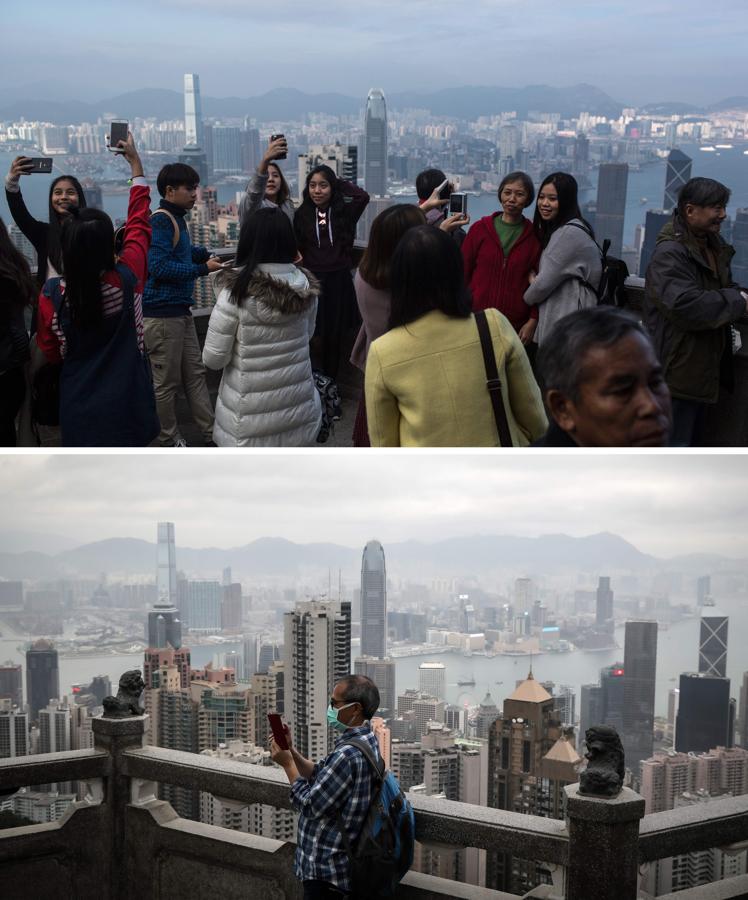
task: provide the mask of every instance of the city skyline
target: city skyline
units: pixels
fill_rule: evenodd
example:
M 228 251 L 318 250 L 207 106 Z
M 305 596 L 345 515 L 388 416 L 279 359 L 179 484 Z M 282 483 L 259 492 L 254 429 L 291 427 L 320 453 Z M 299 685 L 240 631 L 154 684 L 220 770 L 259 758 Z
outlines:
M 567 84 L 592 82 L 628 103 L 673 100 L 700 103 L 736 94 L 742 68 L 746 29 L 741 0 L 721 0 L 708 9 L 694 0 L 675 5 L 669 0 L 655 0 L 647 5 L 646 28 L 628 6 L 601 7 L 590 0 L 575 0 L 561 7 L 549 0 L 537 0 L 530 20 L 519 0 L 477 0 L 467 17 L 455 17 L 453 5 L 440 0 L 433 3 L 364 2 L 353 7 L 335 0 L 321 17 L 316 10 L 284 2 L 262 9 L 233 0 L 209 8 L 202 0 L 164 0 L 157 5 L 135 1 L 132 16 L 113 18 L 119 7 L 108 1 L 93 7 L 78 0 L 65 7 L 65 26 L 86 39 L 85 55 L 78 41 L 56 41 L 59 8 L 44 0 L 36 6 L 35 42 L 56 46 L 54 57 L 35 59 L 32 77 L 28 67 L 29 19 L 22 8 L 6 10 L 3 82 L 8 93 L 47 82 L 50 95 L 77 88 L 91 96 L 104 81 L 112 87 L 112 96 L 123 89 L 175 82 L 174 57 L 199 59 L 208 95 L 237 95 L 237 83 L 250 85 L 258 92 L 281 85 L 309 85 L 312 71 L 316 90 L 339 90 L 341 85 L 364 93 L 375 82 L 387 91 L 444 88 L 454 85 L 454 70 L 433 68 L 433 58 L 466 59 L 462 81 L 473 84 L 494 82 L 496 45 L 500 45 L 504 72 L 524 72 L 531 63 L 534 83 Z M 719 67 L 695 67 L 690 78 L 682 60 L 702 51 L 705 37 L 721 50 Z M 250 32 L 263 34 L 248 60 L 245 46 Z M 571 48 L 567 54 L 543 52 L 550 46 Z M 133 46 L 140 52 L 133 73 Z M 279 65 L 277 46 L 287 50 Z
M 226 464 L 217 469 L 206 465 L 205 457 L 190 454 L 177 465 L 154 455 L 145 468 L 138 455 L 14 455 L 0 474 L 0 490 L 8 523 L 0 532 L 0 551 L 44 550 L 44 533 L 63 535 L 73 546 L 114 537 L 139 538 L 153 543 L 155 521 L 175 521 L 181 547 L 237 547 L 261 537 L 279 536 L 298 543 L 337 542 L 346 546 L 363 546 L 375 532 L 384 546 L 405 540 L 435 541 L 446 538 L 504 534 L 532 537 L 553 534 L 581 536 L 611 531 L 645 552 L 665 558 L 694 552 L 743 557 L 748 476 L 740 456 L 717 457 L 634 455 L 587 456 L 583 462 L 538 453 L 529 459 L 508 452 L 498 464 L 492 455 L 480 453 L 427 453 L 395 458 L 387 454 L 367 456 L 365 467 L 350 455 L 334 451 L 328 455 L 226 455 Z M 335 485 L 337 502 L 329 504 L 329 485 Z M 11 533 L 26 533 L 19 544 Z M 39 531 L 43 540 L 28 546 Z

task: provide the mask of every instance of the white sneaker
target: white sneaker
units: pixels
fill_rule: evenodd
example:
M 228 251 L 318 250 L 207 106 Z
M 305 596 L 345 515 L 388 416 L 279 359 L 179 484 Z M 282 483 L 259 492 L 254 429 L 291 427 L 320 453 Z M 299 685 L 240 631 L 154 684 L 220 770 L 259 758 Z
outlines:
M 185 448 L 188 446 L 186 441 L 182 438 L 178 438 L 174 443 L 174 447 L 181 448 Z

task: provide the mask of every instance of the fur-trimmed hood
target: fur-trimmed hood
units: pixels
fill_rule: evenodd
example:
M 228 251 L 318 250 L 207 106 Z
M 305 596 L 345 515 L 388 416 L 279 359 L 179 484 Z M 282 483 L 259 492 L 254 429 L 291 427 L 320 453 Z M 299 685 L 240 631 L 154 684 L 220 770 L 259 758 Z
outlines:
M 248 285 L 247 296 L 275 311 L 284 315 L 293 315 L 303 312 L 320 295 L 320 283 L 311 272 L 299 266 L 275 264 L 262 264 L 254 273 Z M 221 279 L 220 288 L 230 292 L 235 277 L 234 272 L 229 272 Z

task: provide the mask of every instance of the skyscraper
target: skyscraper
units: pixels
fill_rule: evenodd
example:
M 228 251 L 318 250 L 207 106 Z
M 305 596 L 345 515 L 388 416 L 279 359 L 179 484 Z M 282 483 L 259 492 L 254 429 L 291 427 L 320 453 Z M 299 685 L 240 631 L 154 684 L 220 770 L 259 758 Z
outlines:
M 383 91 L 379 89 L 372 89 L 368 93 L 365 118 L 364 153 L 364 187 L 373 196 L 384 196 L 387 192 L 387 123 L 386 104 Z
M 27 714 L 23 712 L 8 699 L 0 699 L 0 758 L 10 758 L 27 755 L 29 751 L 28 742 L 29 734 Z
M 59 698 L 60 694 L 58 659 L 58 654 L 52 643 L 43 639 L 35 641 L 26 653 L 27 693 L 30 720 L 35 723 L 38 719 L 39 711 L 49 705 L 50 699 Z
M 710 575 L 704 575 L 697 578 L 697 602 L 699 606 L 706 605 L 706 600 L 711 597 L 711 580 Z
M 610 587 L 610 577 L 600 576 L 596 593 L 596 625 L 600 628 L 612 631 L 614 623 L 613 616 L 613 604 L 614 594 Z
M 669 154 L 667 164 L 663 207 L 665 211 L 672 212 L 677 205 L 679 192 L 683 185 L 691 178 L 692 160 L 681 151 L 677 149 L 672 149 Z
M 425 662 L 419 665 L 419 691 L 441 700 L 445 700 L 446 678 L 446 669 L 444 664 L 436 662 Z
M 648 210 L 645 219 L 645 226 L 644 239 L 641 252 L 639 266 L 639 274 L 643 277 L 650 262 L 657 242 L 657 238 L 662 229 L 671 221 L 672 215 L 661 210 Z
M 731 264 L 733 279 L 739 284 L 748 284 L 748 208 L 738 208 L 736 213 L 730 242 L 736 251 Z
M 168 646 L 176 650 L 180 648 L 182 643 L 182 636 L 181 621 L 178 609 L 171 603 L 158 603 L 148 615 L 148 647 L 154 649 L 164 648 Z
M 223 590 L 221 584 L 217 581 L 189 581 L 187 593 L 187 612 L 188 626 L 190 631 L 216 632 L 221 630 L 221 608 L 223 596 Z
M 203 129 L 199 74 L 184 74 L 185 138 L 185 142 L 188 147 L 193 146 L 203 148 Z
M 740 728 L 739 732 L 740 746 L 748 750 L 748 672 L 744 672 L 740 690 L 738 718 Z
M 316 760 L 321 759 L 332 749 L 334 733 L 327 723 L 327 708 L 335 683 L 350 673 L 350 603 L 346 601 L 312 601 L 297 602 L 295 610 L 284 614 L 284 710 L 292 730 L 293 744 L 304 756 Z
M 727 616 L 713 616 L 702 616 L 700 624 L 699 653 L 698 672 L 705 674 L 726 677 L 727 648 L 728 640 L 728 626 L 729 620 Z
M 361 576 L 361 655 L 383 659 L 386 655 L 387 615 L 385 556 L 383 548 L 379 541 L 371 540 L 365 546 L 362 557 Z
M 657 621 L 627 621 L 625 625 L 624 664 L 624 697 L 622 742 L 624 746 L 626 765 L 638 780 L 641 761 L 651 757 L 653 749 L 654 709 L 657 643 Z
M 23 706 L 22 679 L 22 665 L 10 661 L 0 664 L 0 702 L 4 699 L 8 699 L 12 706 L 17 706 L 20 710 Z
M 600 165 L 599 174 L 595 222 L 596 237 L 601 244 L 606 239 L 611 239 L 610 255 L 621 257 L 623 246 L 623 237 L 628 175 L 628 164 L 608 163 Z
M 389 717 L 394 715 L 395 711 L 396 684 L 395 680 L 396 674 L 395 663 L 394 659 L 376 659 L 368 657 L 360 657 L 354 660 L 354 673 L 364 675 L 372 680 L 378 688 L 380 695 L 380 705 L 377 715 Z
M 39 709 L 39 753 L 52 753 L 66 751 L 71 749 L 71 710 L 66 699 L 62 701 L 55 699 L 48 702 L 44 708 Z
M 730 679 L 697 673 L 684 673 L 680 675 L 679 692 L 679 702 L 676 722 L 675 741 L 675 750 L 679 752 L 704 752 L 715 747 L 731 747 L 733 743 L 734 721 L 734 708 L 730 702 Z
M 174 606 L 177 602 L 177 578 L 174 523 L 169 522 L 160 522 L 157 526 L 157 586 L 159 603 Z

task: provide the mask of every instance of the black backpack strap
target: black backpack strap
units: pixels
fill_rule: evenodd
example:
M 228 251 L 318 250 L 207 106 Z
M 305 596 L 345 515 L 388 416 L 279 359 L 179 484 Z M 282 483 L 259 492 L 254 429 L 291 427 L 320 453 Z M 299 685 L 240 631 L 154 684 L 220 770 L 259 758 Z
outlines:
M 484 309 L 475 313 L 475 318 L 478 329 L 487 379 L 486 383 L 493 409 L 501 447 L 512 447 L 512 441 L 505 410 L 496 360 L 490 330 Z

